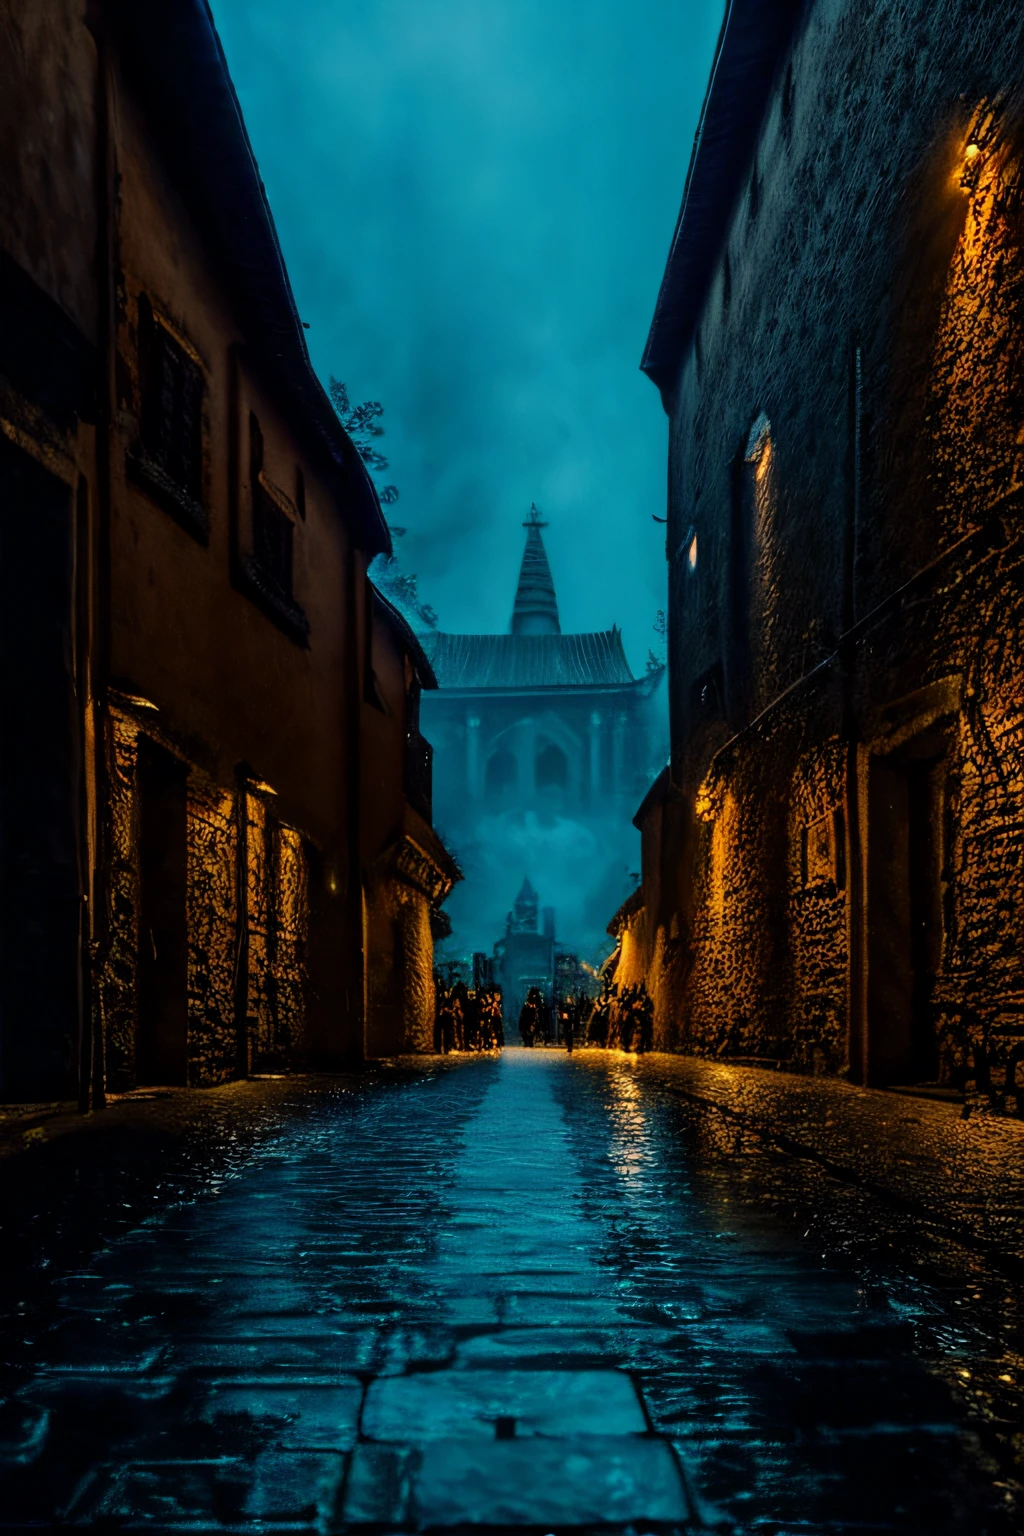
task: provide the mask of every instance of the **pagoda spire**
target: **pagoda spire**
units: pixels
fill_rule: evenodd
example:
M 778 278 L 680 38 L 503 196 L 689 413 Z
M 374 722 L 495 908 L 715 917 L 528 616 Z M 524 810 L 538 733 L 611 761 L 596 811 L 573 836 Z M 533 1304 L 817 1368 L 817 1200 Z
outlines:
M 530 514 L 523 526 L 528 531 L 514 604 L 511 626 L 512 634 L 531 635 L 556 634 L 561 633 L 555 589 L 540 529 L 547 526 L 542 520 L 536 505 L 532 503 Z

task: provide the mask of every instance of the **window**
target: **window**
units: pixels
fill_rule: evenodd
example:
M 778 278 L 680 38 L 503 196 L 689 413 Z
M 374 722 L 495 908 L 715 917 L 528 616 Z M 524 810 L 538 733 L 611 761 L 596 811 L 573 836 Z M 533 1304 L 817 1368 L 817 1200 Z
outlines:
M 250 437 L 253 509 L 253 541 L 255 558 L 263 574 L 280 596 L 290 599 L 292 594 L 293 560 L 293 524 L 285 497 L 267 478 L 264 472 L 264 452 L 263 435 L 255 414 L 250 414 Z
M 308 643 L 309 623 L 301 607 L 295 601 L 293 592 L 295 527 L 304 509 L 305 485 L 301 470 L 297 470 L 296 487 L 298 505 L 267 476 L 264 461 L 264 437 L 258 418 L 250 411 L 249 424 L 250 477 L 252 525 L 251 554 L 241 558 L 245 590 L 292 639 L 303 645 Z
M 202 502 L 202 428 L 203 374 L 199 359 L 176 333 L 155 313 L 146 295 L 141 295 L 138 307 L 140 413 L 138 442 L 128 455 L 128 469 L 131 479 L 193 535 L 205 543 L 208 537 L 208 517 Z

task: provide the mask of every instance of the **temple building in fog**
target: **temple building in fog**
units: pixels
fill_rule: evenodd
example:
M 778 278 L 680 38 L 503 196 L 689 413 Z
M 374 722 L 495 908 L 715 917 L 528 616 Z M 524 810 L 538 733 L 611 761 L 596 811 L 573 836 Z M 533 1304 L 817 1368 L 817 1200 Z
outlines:
M 542 536 L 543 523 L 535 507 L 526 522 L 526 544 L 507 634 L 432 633 L 423 639 L 440 687 L 423 701 L 425 730 L 435 747 L 435 819 L 465 870 L 466 881 L 449 906 L 455 931 L 449 946 L 458 952 L 490 948 L 504 929 L 510 883 L 528 878 L 543 888 L 558 910 L 562 938 L 585 955 L 601 943 L 609 910 L 628 892 L 639 855 L 630 814 L 664 762 L 668 731 L 663 722 L 660 669 L 636 679 L 626 659 L 620 629 L 574 634 L 562 633 L 555 587 Z

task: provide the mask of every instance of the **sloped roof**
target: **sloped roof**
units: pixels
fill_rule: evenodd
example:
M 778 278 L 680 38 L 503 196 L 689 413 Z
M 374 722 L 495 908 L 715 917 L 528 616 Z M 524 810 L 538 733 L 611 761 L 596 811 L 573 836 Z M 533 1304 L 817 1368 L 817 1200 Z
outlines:
M 813 0 L 728 0 L 718 46 L 694 143 L 681 207 L 641 367 L 663 392 L 672 388 L 683 354 L 693 338 L 740 194 L 744 188 L 774 82 L 800 22 Z
M 560 634 L 560 624 L 553 578 L 541 534 L 542 523 L 535 504 L 524 526 L 528 531 L 514 604 L 511 627 L 513 634 Z
M 419 638 L 401 611 L 387 599 L 372 581 L 368 583 L 371 599 L 381 616 L 400 637 L 412 662 L 421 687 L 428 689 L 437 689 L 438 682 Z
M 544 688 L 579 688 L 621 686 L 635 683 L 622 644 L 621 631 L 616 626 L 609 631 L 585 634 L 546 634 L 468 635 L 438 632 L 421 637 L 441 689 L 459 689 L 525 691 Z
M 246 331 L 247 351 L 280 404 L 288 408 L 290 424 L 317 457 L 335 488 L 338 504 L 362 549 L 371 555 L 391 551 L 391 539 L 372 480 L 312 367 L 270 208 L 207 0 L 107 0 L 107 8 L 116 20 L 127 71 L 135 83 L 148 120 L 206 246 L 217 259 Z

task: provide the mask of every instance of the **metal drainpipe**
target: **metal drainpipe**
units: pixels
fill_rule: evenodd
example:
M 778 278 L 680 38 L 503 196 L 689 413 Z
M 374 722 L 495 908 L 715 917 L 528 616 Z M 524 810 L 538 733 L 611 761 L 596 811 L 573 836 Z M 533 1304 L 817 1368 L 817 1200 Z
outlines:
M 868 1046 L 865 861 L 864 848 L 862 765 L 854 692 L 855 640 L 843 643 L 840 656 L 842 700 L 842 737 L 846 745 L 845 798 L 847 899 L 847 1025 L 848 1047 L 847 1066 L 853 1081 L 864 1082 L 868 1074 Z M 857 623 L 856 574 L 862 518 L 862 353 L 859 345 L 853 345 L 851 357 L 851 486 L 844 543 L 843 582 L 843 632 L 848 635 Z
M 113 82 L 105 18 L 91 5 L 86 20 L 96 48 L 97 64 L 95 100 L 95 284 L 97 305 L 95 470 L 96 476 L 95 512 L 90 518 L 92 555 L 91 696 L 93 704 L 93 728 L 96 831 L 92 873 L 93 900 L 89 905 L 87 959 L 83 965 L 84 1005 L 88 1041 L 80 1090 L 80 1108 L 105 1108 L 105 1038 L 102 977 L 111 944 L 111 836 L 108 775 L 113 748 L 107 705 L 111 636 L 110 548 L 112 435 L 116 424 L 114 399 L 116 331 L 115 256 L 117 244 L 116 215 L 116 151 L 113 127 Z
M 369 603 L 368 583 L 361 572 L 360 553 L 352 542 L 348 552 L 348 596 L 346 622 L 346 637 L 350 659 L 345 705 L 346 733 L 350 745 L 347 817 L 348 849 L 348 876 L 345 889 L 350 962 L 355 971 L 345 989 L 354 1054 L 360 1062 L 365 1059 L 366 999 L 366 962 L 364 942 L 362 845 L 362 741 L 363 659 L 360 653 L 359 599 Z

